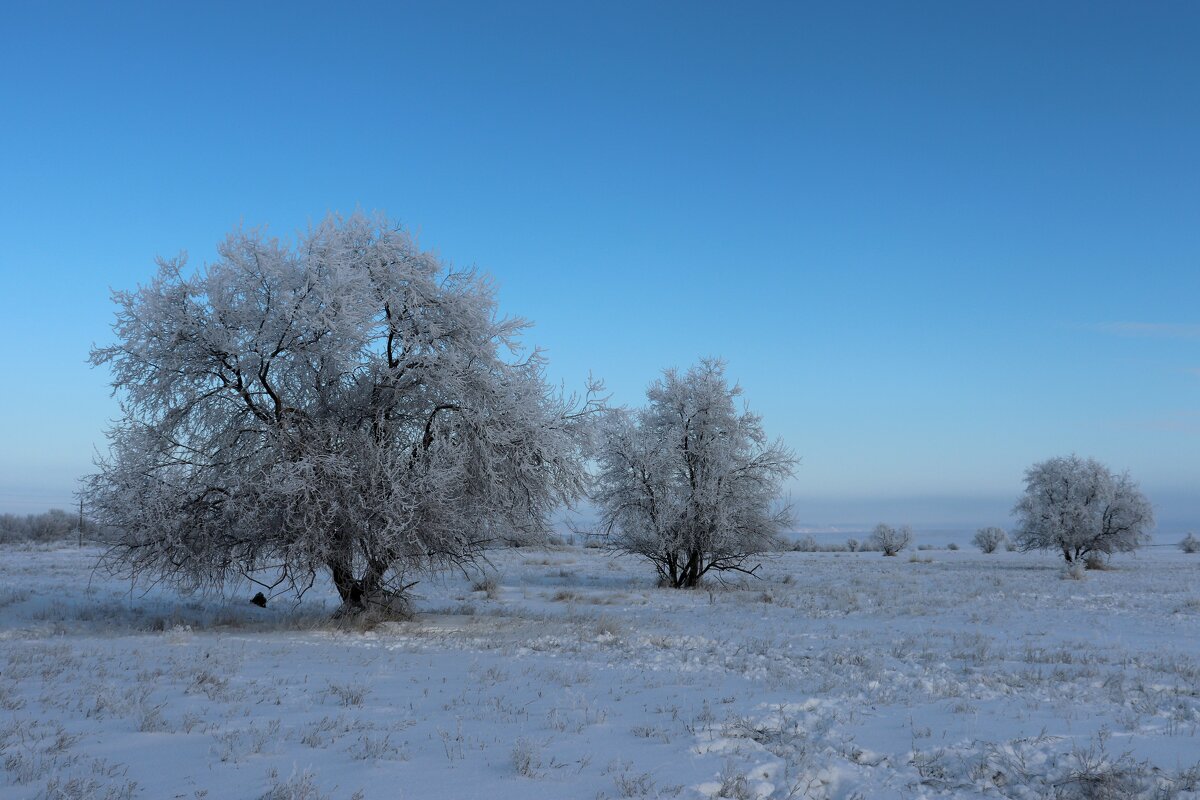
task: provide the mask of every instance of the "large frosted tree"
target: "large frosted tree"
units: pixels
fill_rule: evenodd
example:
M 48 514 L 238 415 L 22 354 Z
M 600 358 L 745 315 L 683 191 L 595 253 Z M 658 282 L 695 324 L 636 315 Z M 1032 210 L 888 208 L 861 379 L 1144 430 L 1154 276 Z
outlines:
M 706 573 L 728 571 L 754 572 L 744 566 L 749 557 L 777 546 L 777 536 L 789 520 L 788 510 L 779 503 L 781 485 L 792 473 L 798 459 L 779 441 L 768 441 L 759 416 L 736 406 L 742 388 L 728 384 L 723 362 L 709 359 L 683 373 L 670 369 L 647 390 L 648 405 L 644 409 L 614 411 L 609 415 L 598 450 L 599 472 L 595 499 L 600 510 L 602 526 L 614 548 L 651 560 L 664 583 L 676 588 L 697 586 Z
M 1090 555 L 1132 551 L 1148 541 L 1148 532 L 1154 525 L 1153 510 L 1148 500 L 1127 473 L 1115 474 L 1099 461 L 1074 456 L 1056 457 L 1033 465 L 1026 472 L 1024 493 L 1013 510 L 1019 520 L 1014 539 L 1020 550 L 1048 549 L 1060 552 L 1069 565 Z
M 445 264 L 383 218 L 330 216 L 288 246 L 258 231 L 235 231 L 221 244 L 216 262 L 189 274 L 182 260 L 160 260 L 157 276 L 135 291 L 117 291 L 116 343 L 92 351 L 93 364 L 110 366 L 123 417 L 109 433 L 111 449 L 85 487 L 93 516 L 112 532 L 105 561 L 116 570 L 194 589 L 245 576 L 274 591 L 305 591 L 321 573 L 328 574 L 348 611 L 384 601 L 411 573 L 467 562 L 492 543 L 541 532 L 553 507 L 578 498 L 586 485 L 580 450 L 590 414 L 599 407 L 591 385 L 585 397 L 564 397 L 545 383 L 541 354 L 520 349 L 523 320 L 498 317 L 493 288 L 482 275 Z

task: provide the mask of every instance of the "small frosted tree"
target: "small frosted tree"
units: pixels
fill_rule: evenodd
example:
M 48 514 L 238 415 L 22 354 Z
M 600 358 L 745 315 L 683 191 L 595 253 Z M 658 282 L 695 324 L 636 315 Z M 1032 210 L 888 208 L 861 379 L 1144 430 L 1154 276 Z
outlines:
M 1094 556 L 1100 557 L 1134 550 L 1149 540 L 1148 532 L 1154 525 L 1153 510 L 1148 500 L 1127 473 L 1115 474 L 1098 461 L 1074 456 L 1056 457 L 1033 465 L 1025 473 L 1025 492 L 1013 509 L 1018 521 L 1014 540 L 1021 551 L 1044 549 L 1060 552 L 1068 565 Z
M 123 415 L 109 434 L 111 448 L 85 486 L 92 516 L 112 534 L 104 560 L 114 571 L 197 589 L 242 576 L 272 590 L 303 592 L 322 572 L 331 579 L 347 612 L 390 601 L 414 572 L 467 562 L 493 543 L 542 531 L 554 506 L 578 498 L 586 487 L 581 449 L 594 398 L 563 398 L 546 384 L 540 352 L 521 353 L 519 337 L 527 323 L 498 316 L 491 283 L 475 272 L 452 269 L 385 220 L 360 215 L 327 218 L 289 247 L 256 231 L 235 231 L 219 248 L 219 260 L 189 276 L 182 260 L 161 261 L 156 277 L 135 292 L 117 291 L 116 344 L 93 350 L 92 363 L 110 367 Z
M 868 541 L 873 549 L 881 551 L 884 556 L 893 557 L 912 543 L 912 529 L 907 525 L 896 528 L 881 523 L 875 527 Z
M 1007 536 L 1004 530 L 998 527 L 991 526 L 978 529 L 972 540 L 973 544 L 984 554 L 991 554 L 995 552 L 1007 542 Z
M 1189 532 L 1179 543 L 1180 549 L 1185 553 L 1191 554 L 1200 553 L 1200 539 L 1193 533 Z
M 735 406 L 742 389 L 727 383 L 723 362 L 709 358 L 683 373 L 671 369 L 649 387 L 645 409 L 611 411 L 604 427 L 598 451 L 599 470 L 595 498 L 601 514 L 601 524 L 611 546 L 618 551 L 638 555 L 652 562 L 664 584 L 677 588 L 695 587 L 708 572 L 735 571 L 753 573 L 744 563 L 756 554 L 779 547 L 778 535 L 789 522 L 789 511 L 778 502 L 783 481 L 792 475 L 798 459 L 779 441 L 768 441 L 758 416 Z

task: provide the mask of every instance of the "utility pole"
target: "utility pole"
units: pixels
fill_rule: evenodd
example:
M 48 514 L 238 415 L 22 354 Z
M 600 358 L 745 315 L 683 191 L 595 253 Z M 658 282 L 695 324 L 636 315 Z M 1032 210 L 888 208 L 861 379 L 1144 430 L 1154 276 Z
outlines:
M 82 549 L 83 527 L 84 523 L 83 510 L 83 500 L 81 496 L 79 504 L 79 510 L 78 525 L 77 529 L 78 533 L 78 547 Z

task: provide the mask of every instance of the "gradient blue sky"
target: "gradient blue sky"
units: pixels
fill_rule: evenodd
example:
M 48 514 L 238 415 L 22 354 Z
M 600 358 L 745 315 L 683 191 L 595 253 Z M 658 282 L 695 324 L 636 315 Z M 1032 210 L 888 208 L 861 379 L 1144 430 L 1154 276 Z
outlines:
M 110 287 L 131 287 L 151 274 L 154 256 L 187 250 L 196 265 L 214 257 L 216 242 L 241 221 L 288 235 L 330 210 L 383 209 L 451 261 L 479 266 L 498 278 L 502 310 L 536 321 L 530 340 L 549 348 L 553 377 L 577 387 L 590 370 L 606 379 L 617 403 L 635 403 L 660 368 L 723 355 L 755 410 L 804 457 L 791 493 L 803 523 L 1002 524 L 1028 463 L 1072 450 L 1132 471 L 1156 503 L 1166 533 L 1200 521 L 1200 4 L 1192 3 L 688 3 L 295 4 L 5 4 L 0 14 L 0 268 L 1 272 L 0 511 L 66 505 L 116 409 L 103 373 L 85 365 L 91 343 L 110 341 Z

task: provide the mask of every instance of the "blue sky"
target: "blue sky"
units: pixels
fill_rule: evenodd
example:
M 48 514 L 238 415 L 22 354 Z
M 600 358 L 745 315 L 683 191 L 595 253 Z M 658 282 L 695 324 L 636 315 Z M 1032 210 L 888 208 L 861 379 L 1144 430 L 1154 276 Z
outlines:
M 154 256 L 187 250 L 196 265 L 214 257 L 216 242 L 241 221 L 288 235 L 330 210 L 383 209 L 449 260 L 486 269 L 498 279 L 502 309 L 537 322 L 529 341 L 548 347 L 554 378 L 577 387 L 590 370 L 606 379 L 617 403 L 635 403 L 660 368 L 720 354 L 771 431 L 784 437 L 804 459 L 791 493 L 803 523 L 1001 524 L 1030 462 L 1075 451 L 1131 471 L 1158 505 L 1163 531 L 1200 523 L 1200 7 L 1193 3 L 936 3 L 720 4 L 691 3 L 345 4 L 6 4 L 0 14 L 0 241 L 0 336 L 5 374 L 0 399 L 0 511 L 66 505 L 116 409 L 102 373 L 85 365 L 91 343 L 109 341 L 110 289 L 131 287 L 151 274 Z

